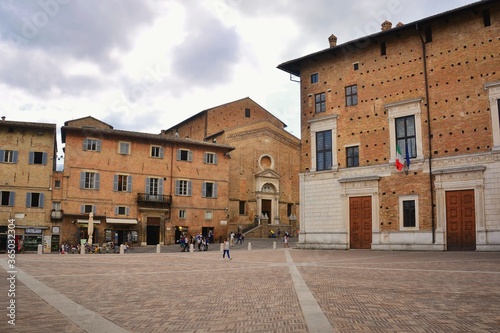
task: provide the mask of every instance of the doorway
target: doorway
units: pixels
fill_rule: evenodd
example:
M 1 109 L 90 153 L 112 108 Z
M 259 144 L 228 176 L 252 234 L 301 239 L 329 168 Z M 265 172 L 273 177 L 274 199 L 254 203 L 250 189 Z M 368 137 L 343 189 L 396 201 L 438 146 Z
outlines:
M 160 217 L 148 217 L 147 220 L 147 245 L 155 245 L 159 244 L 160 226 Z
M 267 215 L 268 217 L 268 224 L 272 224 L 271 223 L 273 217 L 271 215 L 272 208 L 272 201 L 267 199 L 262 199 L 262 207 L 261 211 L 263 215 Z
M 446 219 L 447 241 L 447 251 L 476 251 L 475 209 L 474 190 L 462 190 L 460 191 L 446 191 Z
M 365 197 L 350 197 L 349 200 L 350 238 L 350 249 L 371 249 L 372 237 L 372 205 L 370 195 Z

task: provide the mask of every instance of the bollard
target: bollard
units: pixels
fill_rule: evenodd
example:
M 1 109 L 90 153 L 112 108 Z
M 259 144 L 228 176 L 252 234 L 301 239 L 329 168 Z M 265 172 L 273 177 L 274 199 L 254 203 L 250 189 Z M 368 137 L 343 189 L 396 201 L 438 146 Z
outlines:
M 80 254 L 84 255 L 85 253 L 85 246 L 82 244 L 81 243 L 80 250 Z
M 160 244 L 157 244 L 156 253 L 160 253 L 161 251 Z
M 224 244 L 222 243 L 220 243 L 220 252 L 223 252 L 224 246 Z
M 43 250 L 42 244 L 38 244 L 37 250 L 37 254 L 41 254 L 43 253 L 42 249 Z
M 123 254 L 125 253 L 124 249 L 124 245 L 122 243 L 120 246 L 120 251 L 119 249 L 120 252 L 118 253 Z
M 276 243 L 274 240 L 273 245 L 273 250 L 276 250 Z
M 248 245 L 248 249 L 250 252 L 251 248 L 251 242 L 249 242 Z
M 192 254 L 194 251 L 194 244 L 190 244 L 190 249 L 189 250 Z

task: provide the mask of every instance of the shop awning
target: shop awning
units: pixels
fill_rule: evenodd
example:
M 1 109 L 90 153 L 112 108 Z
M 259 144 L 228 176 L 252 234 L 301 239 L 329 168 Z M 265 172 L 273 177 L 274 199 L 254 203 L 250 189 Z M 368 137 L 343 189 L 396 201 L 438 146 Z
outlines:
M 77 221 L 76 219 L 77 223 L 79 223 L 88 224 L 89 220 L 87 219 L 77 219 Z M 93 224 L 99 224 L 102 222 L 99 220 L 94 219 L 93 222 Z
M 106 221 L 107 223 L 122 224 L 138 224 L 138 220 L 136 219 L 125 219 L 111 218 L 107 218 Z

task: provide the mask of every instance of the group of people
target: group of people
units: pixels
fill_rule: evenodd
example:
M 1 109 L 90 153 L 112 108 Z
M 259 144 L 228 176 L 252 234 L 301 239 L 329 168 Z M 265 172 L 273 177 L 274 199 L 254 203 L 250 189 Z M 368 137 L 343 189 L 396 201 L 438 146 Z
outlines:
M 230 246 L 234 246 L 236 244 L 243 244 L 243 243 L 245 237 L 243 233 L 239 232 L 237 233 L 231 232 L 230 235 L 229 239 L 230 243 Z M 236 239 L 236 243 L 235 241 Z
M 71 254 L 79 253 L 80 249 L 80 244 L 70 244 L 65 242 L 61 244 L 60 251 L 58 251 L 62 254 L 64 254 L 73 253 Z
M 193 245 L 196 250 L 197 247 L 198 251 L 208 251 L 208 247 L 210 243 L 210 235 L 206 237 L 200 234 L 195 235 L 190 237 L 186 235 L 182 235 L 179 241 L 180 243 L 181 252 L 189 252 L 190 245 L 193 244 Z M 213 235 L 212 233 L 212 237 L 213 239 Z

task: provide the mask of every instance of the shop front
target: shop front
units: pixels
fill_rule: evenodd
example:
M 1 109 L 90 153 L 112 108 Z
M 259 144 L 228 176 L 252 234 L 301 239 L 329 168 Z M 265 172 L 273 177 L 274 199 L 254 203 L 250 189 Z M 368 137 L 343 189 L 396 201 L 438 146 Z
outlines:
M 127 219 L 107 218 L 106 220 L 108 227 L 104 230 L 105 238 L 105 242 L 112 242 L 116 245 L 119 245 L 127 243 L 131 246 L 136 244 L 139 242 L 138 229 L 137 231 L 138 219 Z

